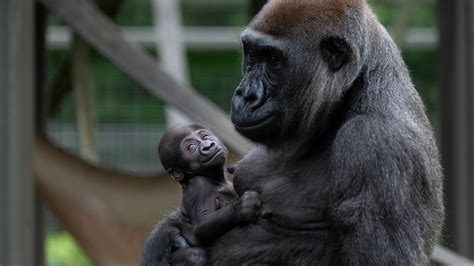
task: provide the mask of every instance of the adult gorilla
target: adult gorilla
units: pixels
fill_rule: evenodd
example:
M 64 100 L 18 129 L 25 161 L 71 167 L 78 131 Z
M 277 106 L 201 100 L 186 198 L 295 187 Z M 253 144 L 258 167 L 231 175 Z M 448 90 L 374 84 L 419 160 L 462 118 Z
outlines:
M 246 264 L 387 265 L 426 265 L 441 228 L 443 214 L 442 197 L 442 177 L 437 148 L 419 96 L 411 83 L 407 69 L 394 43 L 363 0 L 273 0 L 266 5 L 242 35 L 244 53 L 243 78 L 232 99 L 232 121 L 239 132 L 259 144 L 241 161 L 235 173 L 234 186 L 239 195 L 248 190 L 258 191 L 264 209 L 262 217 L 256 224 L 235 228 L 223 236 L 208 249 L 209 263 L 225 265 Z

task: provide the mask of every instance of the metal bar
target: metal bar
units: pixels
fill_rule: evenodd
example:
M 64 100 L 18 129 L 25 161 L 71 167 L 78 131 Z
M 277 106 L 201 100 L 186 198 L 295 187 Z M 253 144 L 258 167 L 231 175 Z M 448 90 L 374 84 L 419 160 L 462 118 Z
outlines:
M 473 199 L 472 193 L 474 189 L 473 179 L 474 175 L 473 164 L 474 159 L 473 130 L 474 122 L 472 117 L 474 113 L 472 107 L 474 103 L 473 86 L 474 60 L 472 55 L 473 51 L 473 41 L 474 35 L 472 27 L 474 11 L 471 0 L 460 0 L 446 1 L 438 0 L 440 23 L 440 66 L 441 106 L 442 138 L 441 147 L 445 172 L 446 188 L 446 217 L 445 244 L 457 252 L 470 258 L 474 258 L 474 231 L 473 224 L 474 210 L 470 205 Z
M 468 52 L 467 50 L 468 65 L 467 71 L 468 101 L 469 113 L 467 117 L 469 118 L 468 147 L 469 145 L 468 161 L 470 162 L 468 165 L 469 169 L 468 170 L 469 173 L 467 182 L 468 184 L 468 200 L 467 198 L 468 206 L 468 219 L 467 224 L 469 224 L 469 247 L 468 256 L 474 260 L 474 209 L 472 204 L 474 201 L 474 139 L 474 1 L 471 0 L 467 2 L 466 11 L 467 42 Z
M 185 27 L 182 40 L 187 49 L 194 50 L 233 50 L 241 48 L 239 38 L 240 34 L 243 29 L 242 27 Z M 438 32 L 433 28 L 409 28 L 406 34 L 404 43 L 402 45 L 403 49 L 410 50 L 431 50 L 436 49 L 438 42 Z M 161 41 L 162 36 L 167 36 L 151 27 L 129 27 L 125 26 L 120 28 L 122 33 L 129 42 L 149 48 L 155 48 L 157 41 Z M 67 27 L 59 26 L 50 26 L 48 32 L 48 46 L 51 48 L 66 48 L 70 46 L 72 36 L 71 32 Z
M 32 0 L 9 0 L 0 2 L 0 27 L 3 31 L 0 35 L 0 131 L 0 239 L 0 265 L 35 265 L 35 255 L 34 186 L 32 171 L 33 137 L 34 128 L 33 101 L 34 92 L 33 87 L 34 71 L 33 67 L 34 53 L 33 27 L 34 9 Z
M 45 63 L 44 56 L 45 58 L 46 35 L 46 21 L 47 13 L 44 7 L 38 3 L 35 3 L 34 7 L 35 11 L 35 27 L 34 31 L 35 47 L 35 70 L 34 85 L 35 94 L 34 98 L 35 102 L 35 132 L 43 132 L 45 123 L 44 119 L 43 104 L 43 95 L 45 83 Z M 45 240 L 44 227 L 44 211 L 42 199 L 39 194 L 39 192 L 36 187 L 34 196 L 35 206 L 34 205 L 35 213 L 35 242 L 36 246 L 35 253 L 35 266 L 43 266 L 45 262 L 44 245 Z
M 180 2 L 175 0 L 151 0 L 153 8 L 155 35 L 154 33 L 156 49 L 160 57 L 161 65 L 168 74 L 184 84 L 189 84 L 189 77 L 186 53 L 186 49 L 182 41 L 182 28 L 180 6 Z M 166 119 L 168 126 L 190 121 L 187 117 L 173 107 L 166 107 Z

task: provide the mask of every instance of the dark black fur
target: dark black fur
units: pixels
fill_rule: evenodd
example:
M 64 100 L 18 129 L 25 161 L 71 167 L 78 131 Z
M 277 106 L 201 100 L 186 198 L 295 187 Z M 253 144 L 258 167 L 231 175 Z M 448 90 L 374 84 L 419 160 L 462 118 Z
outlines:
M 249 190 L 259 192 L 265 215 L 254 225 L 234 228 L 220 238 L 208 249 L 209 263 L 220 265 L 251 264 L 304 265 L 427 265 L 443 221 L 442 190 L 442 175 L 435 141 L 420 98 L 412 84 L 405 65 L 396 46 L 364 1 L 348 0 L 272 0 L 261 12 L 242 35 L 244 50 L 243 79 L 232 99 L 232 121 L 239 132 L 259 144 L 241 161 L 235 171 L 234 186 L 238 195 Z

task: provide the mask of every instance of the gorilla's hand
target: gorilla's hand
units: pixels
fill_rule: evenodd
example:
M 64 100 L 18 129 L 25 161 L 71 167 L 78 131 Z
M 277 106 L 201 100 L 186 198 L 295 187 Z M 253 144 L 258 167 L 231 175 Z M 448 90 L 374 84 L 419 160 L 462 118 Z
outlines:
M 180 233 L 180 221 L 181 209 L 176 209 L 168 215 L 163 218 L 150 234 L 144 245 L 140 266 L 148 266 L 169 265 L 172 261 L 174 252 L 184 249 L 189 248 L 189 245 L 184 237 Z
M 172 248 L 172 252 L 174 252 L 181 249 L 190 247 L 187 241 L 184 237 L 179 234 L 174 234 L 176 235 L 171 236 L 170 240 L 170 244 Z
M 257 193 L 253 191 L 247 191 L 233 204 L 236 215 L 239 222 L 243 222 L 254 223 L 260 215 L 261 203 Z
M 177 250 L 172 254 L 172 261 L 171 265 L 175 266 L 176 265 L 184 266 L 189 265 L 194 265 L 198 266 L 202 265 L 206 265 L 207 261 L 206 253 L 204 249 L 195 247 L 193 248 L 185 248 Z
M 159 249 L 155 250 L 155 254 L 152 256 L 156 256 L 159 258 L 154 260 L 160 262 L 156 264 L 146 264 L 147 266 L 156 265 L 172 265 L 173 258 L 175 253 L 179 252 L 181 250 L 186 249 L 190 247 L 185 238 L 178 233 L 168 233 L 167 240 L 163 241 L 158 245 L 163 246 L 167 246 L 163 253 L 163 251 Z

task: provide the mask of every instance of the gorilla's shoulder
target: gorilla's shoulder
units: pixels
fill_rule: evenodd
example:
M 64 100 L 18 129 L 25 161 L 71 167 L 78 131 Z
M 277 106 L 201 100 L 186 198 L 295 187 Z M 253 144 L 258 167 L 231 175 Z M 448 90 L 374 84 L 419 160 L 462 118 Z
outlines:
M 372 165 L 367 161 L 373 161 L 375 162 L 409 160 L 420 147 L 422 144 L 419 138 L 418 129 L 413 124 L 395 117 L 384 116 L 379 114 L 366 114 L 353 117 L 345 122 L 338 131 L 332 149 L 332 157 L 342 160 L 346 159 L 355 163 L 363 161 L 367 166 Z

